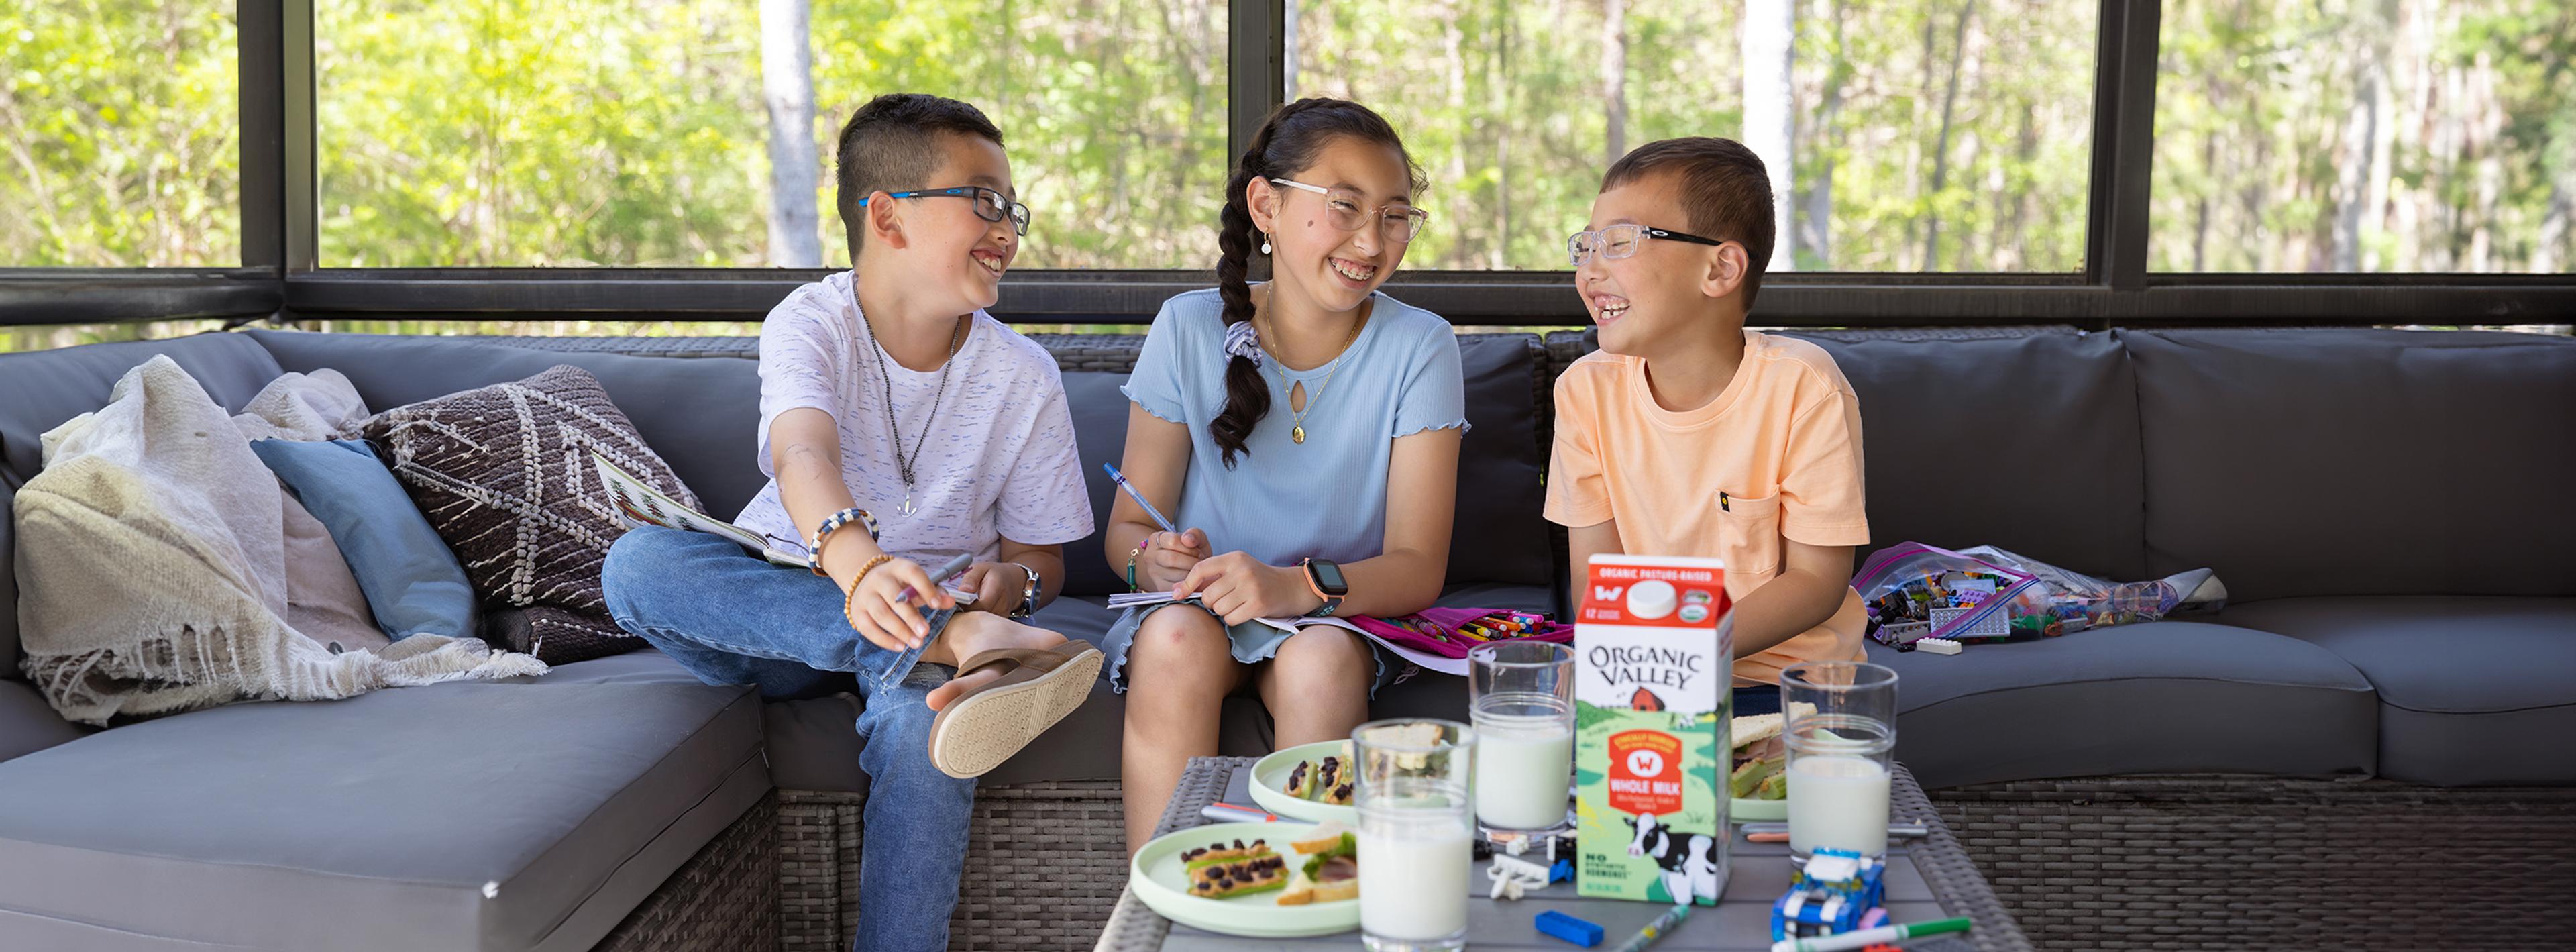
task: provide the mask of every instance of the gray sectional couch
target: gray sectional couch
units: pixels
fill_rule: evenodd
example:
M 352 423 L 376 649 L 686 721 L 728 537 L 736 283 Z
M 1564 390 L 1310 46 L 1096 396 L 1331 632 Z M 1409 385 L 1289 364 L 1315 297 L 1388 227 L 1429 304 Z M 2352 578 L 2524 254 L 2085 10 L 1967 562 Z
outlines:
M 1902 672 L 1900 750 L 2037 942 L 2092 947 L 2215 947 L 2346 922 L 2480 929 L 2410 911 L 2449 894 L 2409 883 L 2409 901 L 2329 902 L 2354 882 L 2443 872 L 2436 860 L 2346 853 L 2389 839 L 2487 851 L 2502 872 L 2575 887 L 2576 796 L 2576 496 L 2576 341 L 2518 335 L 2357 330 L 2160 330 L 2095 333 L 2029 328 L 1933 332 L 1817 332 L 1862 397 L 1874 541 L 1997 545 L 2098 575 L 2138 579 L 2208 565 L 2232 588 L 2226 612 L 1939 656 L 1871 651 Z M 764 704 L 741 688 L 704 686 L 650 650 L 562 667 L 544 678 L 383 691 L 336 703 L 251 703 L 93 731 L 59 720 L 16 670 L 14 557 L 0 517 L 0 729 L 0 949 L 337 949 L 838 948 L 848 941 L 862 798 L 848 702 L 835 696 Z M 259 331 L 0 356 L 0 485 L 12 492 L 37 470 L 37 434 L 99 404 L 126 368 L 167 352 L 234 408 L 280 372 L 338 368 L 376 410 L 572 363 L 588 368 L 678 474 L 719 514 L 731 515 L 761 486 L 751 457 L 758 385 L 748 340 L 459 340 Z M 1116 782 L 1121 706 L 1103 684 L 1087 706 L 985 782 L 955 948 L 1085 948 L 1123 880 Z M 1563 539 L 1538 517 L 1553 374 L 1589 347 L 1583 334 L 1463 336 L 1471 416 L 1447 603 L 1554 609 L 1562 604 Z M 1108 508 L 1097 464 L 1119 454 L 1126 411 L 1118 393 L 1136 338 L 1045 338 L 1061 359 L 1097 512 Z M 1039 617 L 1068 636 L 1097 640 L 1113 618 L 1101 601 L 1119 585 L 1092 540 L 1070 546 L 1067 595 Z M 1377 713 L 1463 713 L 1462 682 L 1423 674 L 1381 695 Z M 2198 879 L 2272 869 L 2301 872 L 2292 897 L 2253 907 Z M 1248 702 L 1228 710 L 1225 752 L 1265 750 L 1267 723 Z M 2517 917 L 2569 935 L 2566 911 Z

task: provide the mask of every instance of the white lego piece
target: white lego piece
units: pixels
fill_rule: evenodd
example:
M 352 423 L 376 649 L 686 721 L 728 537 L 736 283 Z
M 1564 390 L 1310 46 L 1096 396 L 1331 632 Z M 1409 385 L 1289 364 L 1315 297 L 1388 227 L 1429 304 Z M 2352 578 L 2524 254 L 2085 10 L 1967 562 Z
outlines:
M 1962 652 L 1964 646 L 1956 640 L 1940 638 L 1923 638 L 1912 643 L 1917 650 L 1934 654 L 1955 655 Z
M 1543 889 L 1549 884 L 1549 868 L 1507 855 L 1497 854 L 1486 872 L 1493 884 L 1488 897 L 1497 900 L 1519 900 L 1528 890 Z

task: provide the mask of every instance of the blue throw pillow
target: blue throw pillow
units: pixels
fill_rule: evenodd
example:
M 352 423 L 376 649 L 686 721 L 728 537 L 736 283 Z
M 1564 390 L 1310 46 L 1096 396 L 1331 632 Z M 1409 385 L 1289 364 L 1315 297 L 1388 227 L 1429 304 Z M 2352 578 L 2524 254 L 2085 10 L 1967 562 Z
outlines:
M 380 627 L 396 640 L 418 632 L 471 638 L 477 634 L 477 602 L 469 580 L 455 556 L 367 444 L 357 441 L 313 442 L 262 439 L 250 446 L 329 532 L 354 575 Z

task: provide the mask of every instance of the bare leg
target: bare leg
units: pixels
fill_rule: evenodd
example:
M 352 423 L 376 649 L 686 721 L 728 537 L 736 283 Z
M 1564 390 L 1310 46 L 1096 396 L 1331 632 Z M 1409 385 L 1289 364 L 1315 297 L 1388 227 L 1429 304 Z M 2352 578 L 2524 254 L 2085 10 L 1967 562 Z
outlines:
M 1260 667 L 1259 691 L 1274 721 L 1277 746 L 1283 749 L 1301 744 L 1346 738 L 1368 717 L 1368 690 L 1375 673 L 1375 661 L 1368 647 L 1358 635 L 1336 626 L 1306 626 L 1282 644 L 1273 659 Z
M 1225 631 L 1215 618 L 1195 609 L 1171 608 L 1148 615 L 1135 636 L 1125 667 L 1128 684 L 1122 755 L 1123 798 L 1130 855 L 1148 842 L 1190 757 L 1215 755 L 1223 701 L 1247 676 L 1249 668 L 1234 661 Z

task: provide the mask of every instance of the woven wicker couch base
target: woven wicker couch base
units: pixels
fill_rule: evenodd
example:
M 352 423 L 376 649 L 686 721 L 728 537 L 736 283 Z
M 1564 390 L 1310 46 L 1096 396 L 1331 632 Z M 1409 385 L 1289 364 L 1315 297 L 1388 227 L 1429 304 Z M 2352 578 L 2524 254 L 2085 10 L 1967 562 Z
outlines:
M 2036 947 L 2047 949 L 2224 949 L 2326 947 L 2341 949 L 2570 948 L 2576 934 L 2576 812 L 2576 788 L 2435 788 L 2364 779 L 2313 780 L 2224 775 L 2082 778 L 1983 785 L 1932 791 L 1929 798 Z
M 775 797 L 766 797 L 692 857 L 595 947 L 591 952 L 765 952 L 778 948 L 778 920 L 779 856 L 775 831 L 780 811 Z
M 983 952 L 1043 952 L 1091 947 L 1127 881 L 1122 808 L 1117 781 L 1031 783 L 978 789 L 958 907 L 951 921 L 950 949 Z M 863 797 L 855 794 L 781 790 L 777 837 L 782 857 L 778 879 L 782 949 L 788 952 L 836 952 L 849 948 L 857 920 Z

